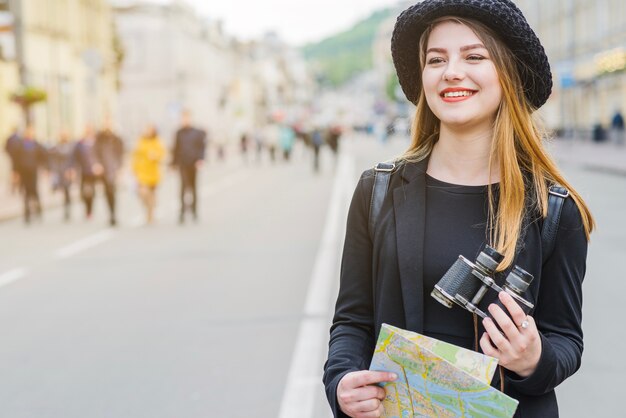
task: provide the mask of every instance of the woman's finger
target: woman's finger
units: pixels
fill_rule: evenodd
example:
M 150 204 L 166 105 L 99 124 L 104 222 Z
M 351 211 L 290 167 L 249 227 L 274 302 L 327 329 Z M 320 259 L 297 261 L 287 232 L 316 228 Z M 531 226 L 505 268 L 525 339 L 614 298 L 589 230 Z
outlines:
M 502 352 L 510 352 L 510 344 L 506 337 L 500 332 L 491 318 L 487 318 L 483 320 L 483 325 L 489 336 L 489 337 L 497 349 Z
M 500 354 L 497 349 L 492 345 L 488 335 L 487 333 L 483 333 L 483 334 L 480 340 L 480 345 L 483 352 L 486 355 L 499 359 Z
M 374 385 L 368 385 L 370 386 L 360 387 L 355 389 L 354 401 L 362 401 L 372 399 L 377 399 L 382 400 L 387 395 L 384 389 L 378 386 Z
M 488 308 L 489 312 L 493 318 L 505 335 L 508 340 L 513 342 L 517 340 L 520 336 L 519 330 L 508 315 L 497 305 L 491 304 Z
M 526 321 L 526 314 L 521 308 L 517 302 L 507 292 L 503 291 L 498 294 L 499 299 L 502 303 L 507 309 L 513 322 L 516 327 L 521 327 L 523 322 Z

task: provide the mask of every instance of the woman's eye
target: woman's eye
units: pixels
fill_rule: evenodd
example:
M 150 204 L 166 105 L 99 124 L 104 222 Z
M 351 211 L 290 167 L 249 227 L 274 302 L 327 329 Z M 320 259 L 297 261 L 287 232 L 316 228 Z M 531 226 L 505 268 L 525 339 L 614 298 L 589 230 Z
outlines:
M 471 55 L 467 57 L 468 60 L 473 61 L 480 61 L 485 59 L 485 57 L 478 55 Z
M 433 57 L 435 58 L 431 58 L 428 60 L 428 64 L 436 64 L 440 63 L 444 61 L 442 58 L 438 57 Z

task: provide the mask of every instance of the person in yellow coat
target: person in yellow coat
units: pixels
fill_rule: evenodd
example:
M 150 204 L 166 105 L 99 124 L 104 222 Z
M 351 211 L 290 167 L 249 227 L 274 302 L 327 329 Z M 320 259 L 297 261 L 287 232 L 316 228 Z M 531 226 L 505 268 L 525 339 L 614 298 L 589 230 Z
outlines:
M 165 149 L 154 125 L 149 125 L 144 133 L 140 138 L 133 153 L 133 170 L 137 180 L 139 189 L 139 194 L 146 211 L 146 217 L 147 223 L 152 223 L 154 219 L 154 210 L 156 203 L 156 189 L 161 179 L 161 163 L 165 156 Z

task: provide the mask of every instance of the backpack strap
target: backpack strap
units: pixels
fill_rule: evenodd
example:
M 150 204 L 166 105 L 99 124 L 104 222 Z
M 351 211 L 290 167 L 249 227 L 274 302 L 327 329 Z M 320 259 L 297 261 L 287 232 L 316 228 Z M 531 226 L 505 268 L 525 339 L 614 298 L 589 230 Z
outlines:
M 544 264 L 552 253 L 555 245 L 562 209 L 565 201 L 569 195 L 569 191 L 563 187 L 558 185 L 550 185 L 548 192 L 548 206 L 547 215 L 543 222 L 542 231 L 542 242 L 543 254 L 542 260 Z
M 379 215 L 386 195 L 390 180 L 391 175 L 397 166 L 393 163 L 378 163 L 374 169 L 375 173 L 375 177 L 372 192 L 370 203 L 369 218 L 368 224 L 370 237 L 373 237 L 374 232 L 377 219 Z

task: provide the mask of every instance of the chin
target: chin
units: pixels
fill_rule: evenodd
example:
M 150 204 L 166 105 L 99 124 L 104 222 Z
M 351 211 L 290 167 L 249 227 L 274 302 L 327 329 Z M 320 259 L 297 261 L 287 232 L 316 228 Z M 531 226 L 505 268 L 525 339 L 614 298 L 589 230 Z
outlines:
M 477 123 L 477 121 L 473 119 L 464 117 L 442 117 L 444 118 L 439 118 L 441 122 L 441 124 L 446 125 L 452 127 L 460 127 L 473 125 Z
M 489 116 L 485 115 L 460 114 L 451 114 L 448 112 L 442 112 L 445 114 L 436 115 L 442 124 L 445 125 L 456 128 L 476 126 L 487 123 L 487 121 L 495 119 L 495 114 L 491 119 Z

